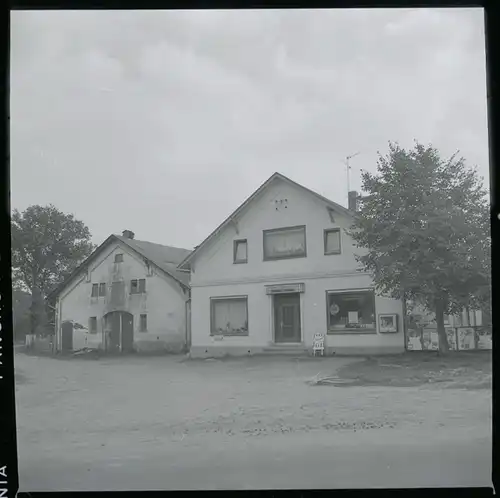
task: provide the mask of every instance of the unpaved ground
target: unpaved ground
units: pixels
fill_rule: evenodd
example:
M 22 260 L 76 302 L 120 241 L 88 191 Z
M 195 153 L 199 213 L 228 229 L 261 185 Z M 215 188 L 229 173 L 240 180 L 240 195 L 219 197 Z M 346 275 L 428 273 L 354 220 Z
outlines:
M 384 474 L 375 470 L 373 458 L 389 458 L 393 465 L 404 465 L 398 453 L 417 455 L 422 464 L 429 465 L 429 455 L 440 452 L 435 480 L 444 479 L 443 485 L 454 485 L 453 479 L 470 479 L 455 485 L 476 485 L 490 476 L 491 392 L 487 390 L 443 390 L 434 386 L 416 388 L 366 387 L 335 388 L 307 385 L 306 380 L 321 372 L 330 374 L 353 360 L 337 358 L 305 360 L 262 358 L 221 361 L 181 361 L 175 357 L 61 361 L 18 354 L 16 358 L 16 370 L 21 376 L 16 390 L 18 442 L 21 490 L 162 488 L 169 489 L 241 487 L 228 477 L 228 470 L 244 481 L 242 487 L 289 487 L 290 479 L 299 472 L 312 476 L 318 469 L 331 478 L 333 472 L 324 456 L 333 451 L 338 462 L 335 467 L 340 485 L 315 480 L 313 487 L 350 487 L 403 485 L 404 472 Z M 455 461 L 460 444 L 470 452 L 475 448 L 483 453 L 474 455 L 470 463 Z M 434 482 L 429 473 L 421 475 L 425 481 L 419 484 L 406 477 L 409 486 Z M 193 476 L 200 476 L 200 469 L 205 469 L 204 479 L 198 483 Z M 368 472 L 359 474 L 359 464 L 366 465 Z M 165 479 L 172 467 L 177 469 L 170 479 Z M 443 465 L 449 465 L 449 472 L 443 476 Z M 244 452 L 246 465 L 238 466 Z M 323 455 L 315 463 L 313 455 Z M 277 470 L 286 469 L 288 477 Z M 259 479 L 269 472 L 268 480 Z M 146 482 L 139 478 L 148 475 Z
M 342 366 L 337 373 L 342 378 L 350 381 L 346 386 L 359 385 L 406 387 L 419 386 L 426 384 L 440 383 L 440 388 L 450 388 L 485 389 L 492 391 L 492 352 L 485 350 L 473 351 L 451 352 L 444 357 L 433 352 L 411 353 L 400 355 L 374 357 Z

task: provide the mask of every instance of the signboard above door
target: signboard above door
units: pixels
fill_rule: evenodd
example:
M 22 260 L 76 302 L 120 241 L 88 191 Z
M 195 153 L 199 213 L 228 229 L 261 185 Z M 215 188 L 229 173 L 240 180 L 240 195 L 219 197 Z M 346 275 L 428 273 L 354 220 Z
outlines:
M 266 294 L 270 295 L 275 294 L 299 293 L 305 293 L 305 283 L 297 283 L 295 284 L 287 284 L 269 285 L 265 286 L 266 288 Z

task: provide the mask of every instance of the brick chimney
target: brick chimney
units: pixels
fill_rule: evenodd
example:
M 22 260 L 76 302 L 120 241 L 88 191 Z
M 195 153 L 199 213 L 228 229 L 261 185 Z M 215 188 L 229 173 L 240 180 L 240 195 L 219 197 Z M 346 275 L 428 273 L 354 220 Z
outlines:
M 123 238 L 134 239 L 135 235 L 134 232 L 133 232 L 129 230 L 124 230 L 122 233 Z
M 358 195 L 357 191 L 350 191 L 348 194 L 348 210 L 356 212 L 358 209 Z

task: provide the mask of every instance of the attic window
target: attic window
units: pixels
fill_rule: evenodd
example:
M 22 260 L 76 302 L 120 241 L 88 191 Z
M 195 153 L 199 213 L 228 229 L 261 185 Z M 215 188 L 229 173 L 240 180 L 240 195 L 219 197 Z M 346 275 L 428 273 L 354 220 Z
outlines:
M 100 284 L 92 284 L 91 297 L 93 298 L 98 297 L 99 285 Z
M 119 263 L 123 262 L 123 254 L 121 253 L 117 254 L 115 254 L 114 261 L 115 263 Z
M 324 230 L 324 255 L 340 254 L 341 252 L 340 230 L 338 227 L 333 229 L 328 229 Z
M 234 240 L 233 262 L 236 263 L 247 263 L 247 242 L 246 238 L 241 240 Z
M 264 261 L 291 258 L 299 258 L 306 257 L 306 230 L 305 226 L 297 226 L 293 227 L 285 227 L 277 229 L 263 230 L 263 243 Z

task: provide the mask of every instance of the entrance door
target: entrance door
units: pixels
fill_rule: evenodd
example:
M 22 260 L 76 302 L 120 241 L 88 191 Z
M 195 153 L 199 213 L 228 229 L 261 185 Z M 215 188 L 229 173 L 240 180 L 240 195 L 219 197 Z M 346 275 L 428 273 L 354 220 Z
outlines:
M 73 324 L 70 322 L 62 322 L 61 339 L 61 351 L 73 351 Z
M 113 353 L 121 352 L 125 353 L 133 351 L 133 315 L 127 312 L 117 311 L 108 313 L 105 317 L 105 327 L 107 338 L 106 343 L 108 352 Z
M 275 335 L 275 343 L 301 343 L 300 308 L 300 293 L 295 293 L 293 294 L 279 294 L 274 296 Z

